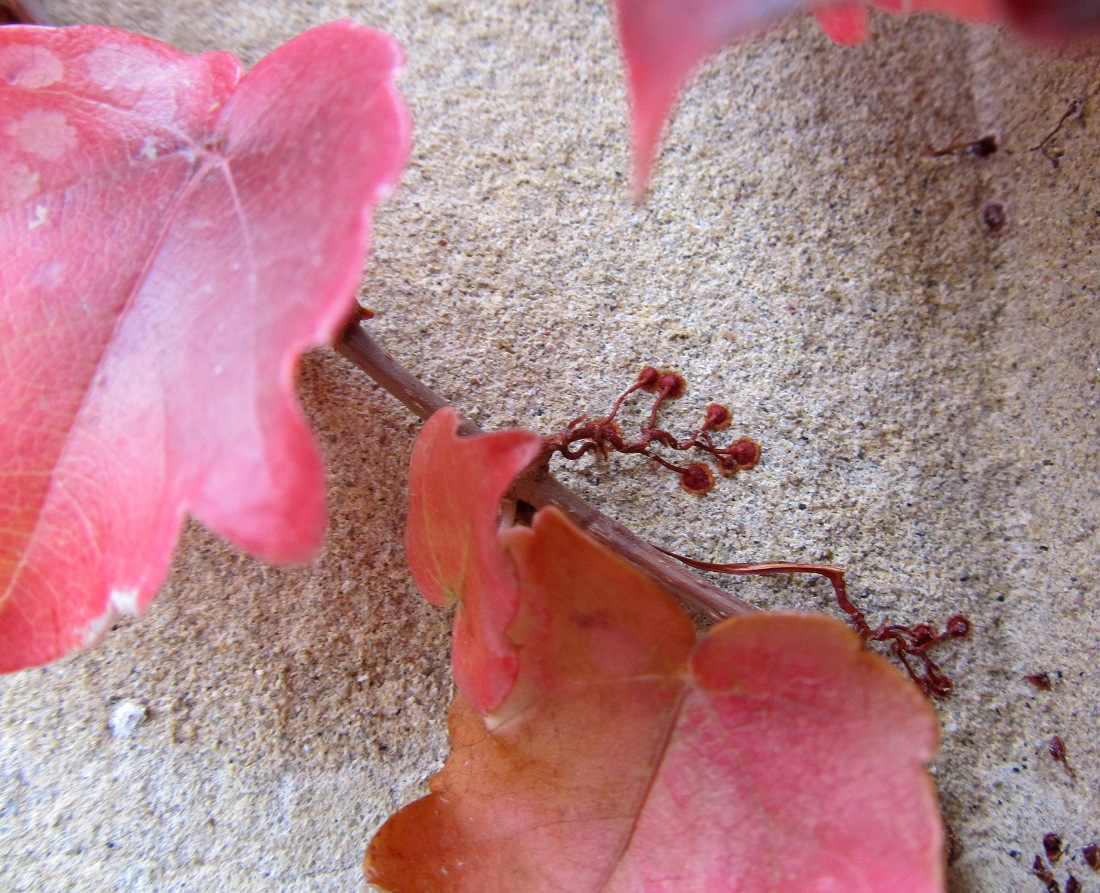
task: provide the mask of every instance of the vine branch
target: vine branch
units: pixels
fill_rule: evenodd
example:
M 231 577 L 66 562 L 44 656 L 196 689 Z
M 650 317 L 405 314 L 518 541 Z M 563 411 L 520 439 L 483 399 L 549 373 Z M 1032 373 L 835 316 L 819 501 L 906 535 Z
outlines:
M 513 485 L 509 495 L 536 508 L 553 505 L 597 540 L 643 571 L 693 609 L 715 619 L 756 610 L 753 606 L 695 575 L 676 560 L 666 555 L 622 525 L 603 514 L 554 478 L 544 466 L 533 466 L 521 475 Z M 346 329 L 335 348 L 423 421 L 449 402 L 402 366 L 356 321 Z M 459 431 L 465 434 L 478 433 L 479 427 L 464 416 Z
M 804 573 L 822 575 L 831 582 L 840 608 L 846 613 L 864 643 L 883 642 L 922 691 L 928 696 L 947 697 L 954 685 L 928 652 L 947 640 L 969 637 L 973 625 L 963 614 L 951 615 L 942 634 L 933 624 L 919 623 L 911 626 L 885 623 L 871 628 L 864 614 L 847 598 L 843 567 L 786 562 L 715 564 L 685 557 L 657 548 L 603 514 L 550 475 L 547 452 L 541 458 L 525 470 L 513 484 L 507 496 L 537 509 L 551 504 L 566 514 L 574 523 L 675 595 L 682 603 L 715 620 L 756 610 L 753 606 L 693 574 L 688 568 L 738 575 Z M 338 351 L 369 375 L 423 421 L 439 409 L 451 404 L 394 360 L 361 326 L 362 318 L 349 325 L 336 347 Z M 478 426 L 463 416 L 459 431 L 465 434 L 478 433 Z M 551 451 L 560 450 L 568 457 L 568 436 L 551 442 Z M 655 409 L 648 431 L 655 424 Z M 614 412 L 602 422 L 611 422 Z

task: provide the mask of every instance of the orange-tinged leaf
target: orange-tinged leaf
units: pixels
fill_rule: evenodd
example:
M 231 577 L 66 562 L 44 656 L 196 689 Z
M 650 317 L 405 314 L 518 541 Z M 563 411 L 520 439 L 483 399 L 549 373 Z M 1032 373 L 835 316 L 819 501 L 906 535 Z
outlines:
M 483 714 L 497 707 L 514 684 L 517 666 L 516 653 L 504 634 L 515 618 L 518 596 L 514 572 L 496 537 L 501 501 L 516 475 L 535 459 L 541 448 L 541 439 L 533 433 L 515 430 L 458 437 L 461 419 L 455 410 L 447 406 L 433 414 L 419 434 L 410 463 L 406 549 L 411 572 L 424 597 L 438 606 L 458 602 L 455 624 L 453 665 L 456 685 L 473 706 Z
M 392 81 L 404 58 L 395 40 L 380 32 L 342 21 L 313 29 L 273 52 L 243 77 L 238 61 L 223 52 L 191 57 L 155 40 L 107 28 L 0 28 L 0 319 L 0 671 L 42 663 L 96 639 L 119 611 L 133 613 L 148 605 L 165 574 L 183 517 L 188 512 L 249 551 L 273 561 L 305 560 L 319 548 L 325 528 L 324 467 L 293 392 L 297 360 L 303 349 L 332 340 L 351 311 L 369 240 L 369 212 L 395 185 L 410 148 L 410 121 Z
M 933 755 L 937 737 L 934 715 L 920 692 L 840 623 L 819 614 L 757 613 L 725 620 L 698 644 L 686 615 L 660 588 L 548 509 L 537 514 L 533 529 L 513 529 L 502 535 L 516 559 L 522 603 L 511 634 L 521 657 L 517 685 L 498 711 L 482 719 L 459 695 L 451 710 L 453 752 L 427 796 L 394 815 L 373 840 L 365 859 L 368 880 L 393 891 L 599 891 L 603 893 L 791 893 L 935 893 L 943 890 L 943 837 L 934 792 L 924 765 Z

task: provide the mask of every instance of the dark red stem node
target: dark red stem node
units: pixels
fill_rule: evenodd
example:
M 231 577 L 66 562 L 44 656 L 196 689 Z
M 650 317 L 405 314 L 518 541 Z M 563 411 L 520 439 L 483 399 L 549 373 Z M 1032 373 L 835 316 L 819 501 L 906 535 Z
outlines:
M 1044 672 L 1023 676 L 1024 680 L 1028 682 L 1036 688 L 1043 691 L 1050 691 L 1054 687 L 1050 675 Z
M 1058 735 L 1054 735 L 1051 739 L 1048 746 L 1049 752 L 1052 758 L 1063 765 L 1067 773 L 1072 777 L 1076 777 L 1075 771 L 1068 762 L 1066 746 L 1062 737 Z
M 1033 862 L 1032 871 L 1046 886 L 1050 893 L 1061 893 L 1052 872 L 1043 860 L 1041 855 L 1036 855 Z

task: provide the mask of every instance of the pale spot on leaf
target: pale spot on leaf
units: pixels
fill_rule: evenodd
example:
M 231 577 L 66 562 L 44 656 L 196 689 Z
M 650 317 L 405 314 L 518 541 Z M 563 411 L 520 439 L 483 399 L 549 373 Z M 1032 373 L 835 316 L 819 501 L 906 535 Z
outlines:
M 47 160 L 57 160 L 77 145 L 77 130 L 68 124 L 66 116 L 62 112 L 51 110 L 33 109 L 8 126 L 8 132 L 23 151 Z
M 10 159 L 0 159 L 0 210 L 23 205 L 39 191 L 40 183 L 40 175 L 23 161 Z
M 48 86 L 61 79 L 64 73 L 63 62 L 52 52 L 40 46 L 13 45 L 0 49 L 0 78 L 13 87 L 25 89 L 36 89 Z
M 34 210 L 33 214 L 28 224 L 28 229 L 32 230 L 37 228 L 46 222 L 48 215 L 48 211 L 45 205 L 37 205 Z
M 144 159 L 152 161 L 156 160 L 158 156 L 158 151 L 156 138 L 152 136 L 146 136 L 143 140 L 140 155 Z
M 139 593 L 137 588 L 128 588 L 126 589 L 113 589 L 110 594 L 109 603 L 118 614 L 124 616 L 137 616 L 139 613 L 138 601 Z
M 97 85 L 110 93 L 113 102 L 129 107 L 151 120 L 171 124 L 175 123 L 178 112 L 176 97 L 177 85 L 174 70 L 164 65 L 163 59 L 139 46 L 103 46 L 86 55 L 84 62 L 88 75 Z

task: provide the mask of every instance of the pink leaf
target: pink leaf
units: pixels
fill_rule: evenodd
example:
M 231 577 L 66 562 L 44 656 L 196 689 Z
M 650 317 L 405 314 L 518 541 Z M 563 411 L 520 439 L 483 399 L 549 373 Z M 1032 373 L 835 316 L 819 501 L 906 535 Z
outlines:
M 451 710 L 452 756 L 431 783 L 432 793 L 395 814 L 379 831 L 366 854 L 367 879 L 390 891 L 574 891 L 578 893 L 773 893 L 779 891 L 858 891 L 862 893 L 938 893 L 944 889 L 943 834 L 932 784 L 923 764 L 934 754 L 937 736 L 934 713 L 918 689 L 880 658 L 864 649 L 854 631 L 823 615 L 758 612 L 723 621 L 697 644 L 689 618 L 660 587 L 573 527 L 557 510 L 543 509 L 531 529 L 513 528 L 502 535 L 516 559 L 522 604 L 510 634 L 521 660 L 515 688 L 490 717 L 479 716 L 459 694 Z
M 670 112 L 676 96 L 693 70 L 706 58 L 737 39 L 754 33 L 777 18 L 803 6 L 802 0 L 615 0 L 615 17 L 626 70 L 631 110 L 634 161 L 633 188 L 637 199 L 645 191 L 663 124 Z
M 838 3 L 813 3 L 806 0 L 615 0 L 616 22 L 626 70 L 631 109 L 633 149 L 633 188 L 636 199 L 641 197 L 648 181 L 662 129 L 677 95 L 691 73 L 706 58 L 739 39 L 746 38 L 785 15 L 802 8 L 812 8 L 827 34 L 841 44 L 857 43 L 867 35 L 866 5 L 852 0 L 842 0 Z M 875 0 L 869 5 L 891 12 L 938 12 L 970 22 L 991 21 L 1002 16 L 1001 0 Z
M 450 407 L 437 411 L 425 425 L 418 438 L 411 460 L 406 548 L 410 569 L 423 595 L 438 606 L 458 601 L 453 648 L 454 677 L 458 688 L 479 713 L 494 710 L 512 688 L 517 670 L 515 650 L 504 634 L 514 619 L 519 597 L 511 564 L 496 539 L 501 501 L 516 475 L 534 460 L 542 447 L 538 435 L 517 430 L 461 437 L 456 436 L 461 417 Z
M 822 5 L 816 5 L 812 7 L 815 18 L 823 31 L 831 40 L 840 45 L 849 46 L 863 42 L 868 36 L 868 7 L 860 2 L 842 2 Z
M 399 46 L 387 35 L 344 22 L 316 28 L 275 51 L 242 78 L 238 61 L 222 52 L 190 57 L 148 38 L 99 27 L 60 29 L 12 26 L 0 29 L 0 235 L 5 248 L 0 294 L 0 670 L 45 662 L 97 638 L 116 612 L 146 607 L 161 582 L 187 511 L 254 554 L 275 561 L 304 560 L 318 549 L 324 532 L 323 467 L 293 391 L 298 355 L 308 347 L 332 340 L 349 313 L 368 245 L 370 209 L 393 189 L 410 149 L 410 122 L 391 79 L 403 61 Z

